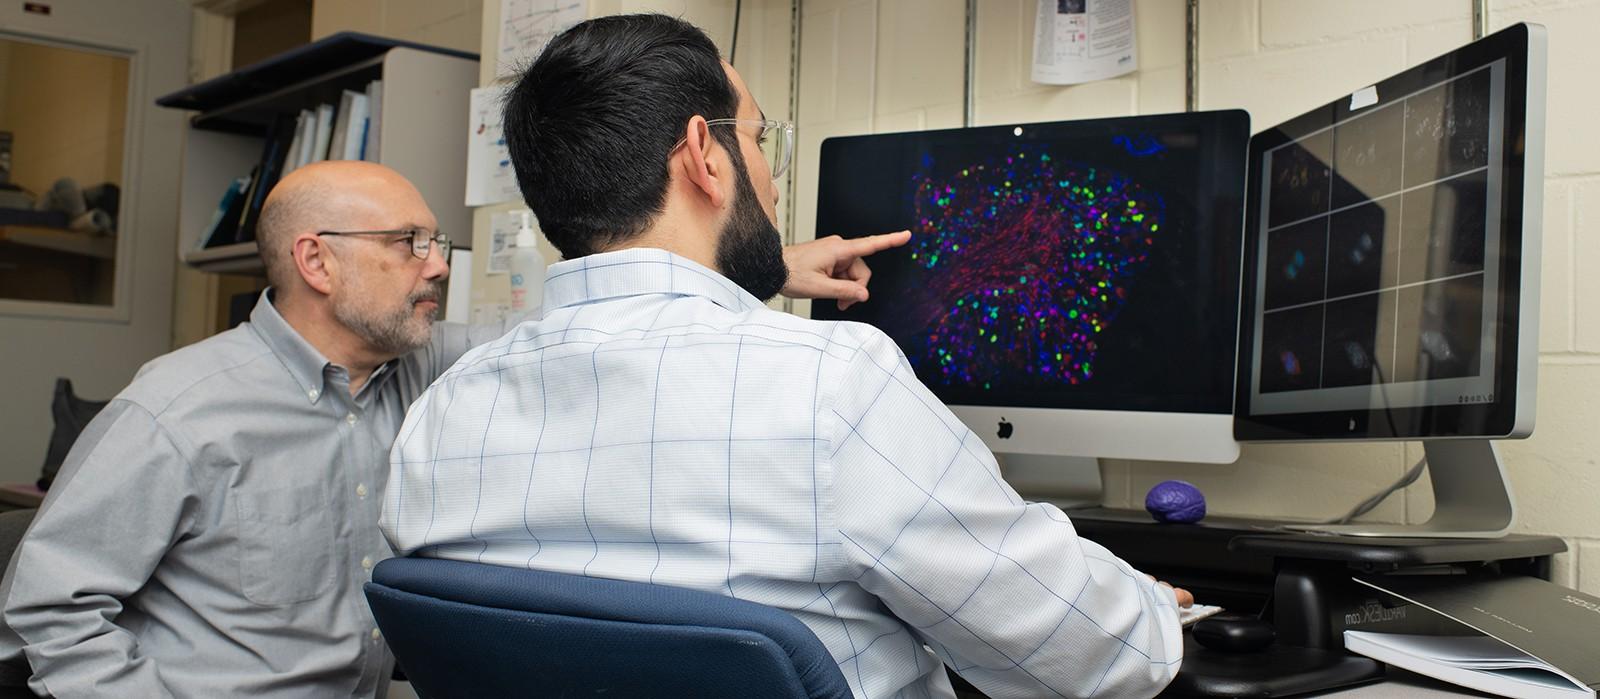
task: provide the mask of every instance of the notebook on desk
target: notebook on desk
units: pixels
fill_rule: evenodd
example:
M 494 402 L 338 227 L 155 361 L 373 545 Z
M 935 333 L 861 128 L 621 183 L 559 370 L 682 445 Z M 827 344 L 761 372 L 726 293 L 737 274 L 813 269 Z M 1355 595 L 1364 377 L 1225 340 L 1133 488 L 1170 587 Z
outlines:
M 1600 683 L 1600 599 L 1534 577 L 1516 576 L 1489 578 L 1471 576 L 1393 575 L 1358 577 L 1356 581 L 1462 624 L 1468 636 L 1428 636 L 1345 630 L 1346 649 L 1389 664 L 1455 684 L 1511 697 L 1595 697 Z

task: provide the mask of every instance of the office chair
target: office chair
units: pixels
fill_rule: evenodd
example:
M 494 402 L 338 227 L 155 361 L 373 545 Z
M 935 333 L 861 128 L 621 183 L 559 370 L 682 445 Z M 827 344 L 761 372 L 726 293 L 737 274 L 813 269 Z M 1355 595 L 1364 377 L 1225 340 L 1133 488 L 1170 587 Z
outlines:
M 831 654 L 802 622 L 778 609 L 717 594 L 665 586 L 428 558 L 395 558 L 379 563 L 364 591 L 381 630 L 413 688 L 424 698 L 545 696 L 849 698 L 851 693 Z

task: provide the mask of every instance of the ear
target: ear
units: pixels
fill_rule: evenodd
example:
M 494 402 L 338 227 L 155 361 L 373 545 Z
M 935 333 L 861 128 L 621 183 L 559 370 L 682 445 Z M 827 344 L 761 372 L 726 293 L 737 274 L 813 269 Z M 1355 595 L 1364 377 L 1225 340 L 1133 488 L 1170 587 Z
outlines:
M 325 239 L 308 232 L 299 236 L 292 243 L 291 254 L 297 272 L 306 285 L 324 295 L 330 295 L 333 287 L 332 278 L 338 263 Z
M 691 118 L 686 129 L 684 151 L 686 157 L 680 158 L 685 176 L 692 185 L 706 196 L 712 206 L 718 209 L 723 207 L 727 195 L 723 193 L 721 179 L 726 175 L 711 157 L 712 149 L 716 142 L 710 136 L 708 124 L 702 116 L 697 115 Z

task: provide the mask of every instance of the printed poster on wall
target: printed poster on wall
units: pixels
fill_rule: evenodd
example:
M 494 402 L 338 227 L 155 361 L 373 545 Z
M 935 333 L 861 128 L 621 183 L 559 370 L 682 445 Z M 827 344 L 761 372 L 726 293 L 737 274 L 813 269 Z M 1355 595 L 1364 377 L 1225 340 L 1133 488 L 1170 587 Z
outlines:
M 525 69 L 552 38 L 587 18 L 587 0 L 501 0 L 499 48 L 496 63 L 496 79 L 515 76 Z
M 1038 0 L 1032 80 L 1043 84 L 1066 85 L 1109 79 L 1137 70 L 1137 49 L 1134 16 L 1134 0 Z
M 499 203 L 522 201 L 502 129 L 503 103 L 508 89 L 505 85 L 472 89 L 470 95 L 469 133 L 465 205 L 480 206 Z

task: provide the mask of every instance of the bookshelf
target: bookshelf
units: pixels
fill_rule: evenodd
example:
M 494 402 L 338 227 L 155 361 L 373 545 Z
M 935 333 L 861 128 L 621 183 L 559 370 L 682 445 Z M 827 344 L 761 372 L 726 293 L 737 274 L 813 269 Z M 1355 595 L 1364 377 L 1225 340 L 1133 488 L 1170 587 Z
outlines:
M 469 93 L 478 81 L 478 57 L 474 54 L 346 31 L 157 99 L 159 106 L 193 111 L 186 136 L 180 187 L 179 248 L 182 262 L 207 272 L 261 274 L 255 242 L 231 243 L 203 249 L 199 246 L 222 197 L 235 178 L 246 175 L 261 158 L 263 145 L 275 119 L 323 104 L 337 104 L 343 90 L 363 91 L 371 81 L 382 80 L 381 118 L 378 122 L 379 162 L 395 169 L 414 183 L 457 248 L 471 248 L 472 214 L 464 202 Z

